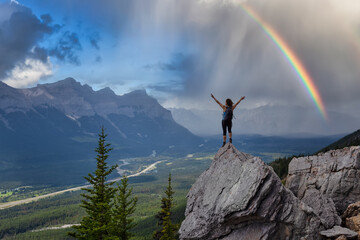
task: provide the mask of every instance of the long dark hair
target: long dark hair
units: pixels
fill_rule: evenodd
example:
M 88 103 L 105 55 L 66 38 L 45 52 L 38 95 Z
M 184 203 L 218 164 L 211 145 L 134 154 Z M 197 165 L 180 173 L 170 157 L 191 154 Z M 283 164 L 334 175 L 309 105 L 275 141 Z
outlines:
M 227 100 L 226 98 L 226 102 L 227 106 L 232 107 L 233 105 L 233 104 L 232 100 L 228 98 Z

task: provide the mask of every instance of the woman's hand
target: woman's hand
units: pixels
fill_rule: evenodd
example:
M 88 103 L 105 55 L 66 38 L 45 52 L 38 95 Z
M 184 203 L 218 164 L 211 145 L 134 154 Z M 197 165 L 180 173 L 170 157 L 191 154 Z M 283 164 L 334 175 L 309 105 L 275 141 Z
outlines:
M 240 101 L 246 98 L 245 97 L 244 95 L 243 97 L 241 97 Z
M 214 98 L 214 96 L 211 92 L 211 97 Z

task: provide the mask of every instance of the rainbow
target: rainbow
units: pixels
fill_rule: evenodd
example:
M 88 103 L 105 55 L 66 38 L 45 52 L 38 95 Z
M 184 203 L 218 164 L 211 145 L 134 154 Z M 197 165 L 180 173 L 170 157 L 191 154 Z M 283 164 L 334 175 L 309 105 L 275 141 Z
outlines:
M 311 77 L 300 60 L 289 46 L 280 35 L 255 12 L 248 4 L 245 3 L 240 5 L 246 13 L 261 26 L 266 33 L 281 51 L 289 62 L 292 67 L 305 87 L 324 119 L 327 119 L 327 115 L 325 107 L 318 90 Z

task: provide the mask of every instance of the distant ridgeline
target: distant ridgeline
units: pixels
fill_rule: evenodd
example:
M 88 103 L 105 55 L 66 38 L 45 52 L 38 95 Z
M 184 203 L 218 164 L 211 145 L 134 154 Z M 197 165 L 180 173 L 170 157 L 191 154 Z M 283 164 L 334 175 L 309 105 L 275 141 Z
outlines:
M 331 150 L 341 149 L 345 147 L 356 146 L 360 145 L 360 129 L 346 136 L 335 142 L 320 150 L 318 153 L 323 152 L 325 152 Z
M 326 147 L 315 153 L 316 154 L 323 152 L 327 152 L 327 151 L 345 148 L 345 147 L 356 146 L 360 145 L 360 129 L 346 136 L 331 144 Z M 304 153 L 299 155 L 295 155 L 290 157 L 286 157 L 280 158 L 270 163 L 269 165 L 273 167 L 274 170 L 281 179 L 283 179 L 287 176 L 288 172 L 288 166 L 291 161 L 294 157 L 304 157 Z
M 174 121 L 170 111 L 164 108 L 153 98 L 148 95 L 145 90 L 137 90 L 121 96 L 115 94 L 109 87 L 96 91 L 87 85 L 83 85 L 71 78 L 48 84 L 40 84 L 35 87 L 26 89 L 15 89 L 0 81 L 0 183 L 16 181 L 22 184 L 32 184 L 37 183 L 58 184 L 83 182 L 82 176 L 86 175 L 95 163 L 93 154 L 93 150 L 96 145 L 97 135 L 102 125 L 105 127 L 108 139 L 114 149 L 111 160 L 116 160 L 122 157 L 149 156 L 151 154 L 169 152 L 175 154 L 185 150 L 196 151 L 202 140 Z

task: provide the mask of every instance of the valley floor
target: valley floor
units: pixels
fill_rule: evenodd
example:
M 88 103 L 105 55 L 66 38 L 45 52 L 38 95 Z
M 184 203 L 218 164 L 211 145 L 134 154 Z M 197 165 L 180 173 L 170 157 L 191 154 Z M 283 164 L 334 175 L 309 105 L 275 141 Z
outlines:
M 215 151 L 209 150 L 184 156 L 165 156 L 134 158 L 122 160 L 118 162 L 122 169 L 113 177 L 113 181 L 119 181 L 124 173 L 129 176 L 130 185 L 134 188 L 134 193 L 138 198 L 138 204 L 134 216 L 137 226 L 134 230 L 136 240 L 152 239 L 152 233 L 157 228 L 155 216 L 160 209 L 161 201 L 167 182 L 168 173 L 172 173 L 172 183 L 175 193 L 174 197 L 175 205 L 173 216 L 173 221 L 179 223 L 184 219 L 187 193 L 200 174 L 209 167 Z M 22 189 L 25 194 L 3 194 L 0 198 L 9 200 L 0 204 L 0 239 L 72 239 L 66 235 L 72 228 L 61 228 L 65 225 L 78 224 L 86 213 L 79 206 L 82 199 L 80 195 L 82 186 L 73 186 L 67 189 L 60 189 L 56 187 L 42 189 L 36 187 L 36 195 L 42 195 L 33 197 L 31 188 Z M 234 138 L 234 145 L 240 150 L 261 157 L 266 163 L 280 156 L 288 156 L 301 153 L 311 153 L 327 145 L 332 139 L 322 139 L 311 142 L 305 139 L 296 139 L 290 140 L 285 138 L 253 136 L 245 138 L 244 136 L 238 139 Z M 219 139 L 209 139 L 208 144 L 217 145 Z
M 137 209 L 134 215 L 137 226 L 133 231 L 136 235 L 135 239 L 152 239 L 152 233 L 157 228 L 155 216 L 160 209 L 161 202 L 160 201 L 167 183 L 167 177 L 170 171 L 172 175 L 172 184 L 175 191 L 174 199 L 175 205 L 173 217 L 175 222 L 180 222 L 184 218 L 184 214 L 186 202 L 186 195 L 192 184 L 201 173 L 209 166 L 213 156 L 207 154 L 200 153 L 181 158 L 160 157 L 136 158 L 126 160 L 132 163 L 122 166 L 129 176 L 133 175 L 129 180 L 130 184 L 134 189 L 134 193 L 138 198 L 138 202 Z M 55 192 L 52 197 L 43 197 L 37 201 L 0 210 L 0 239 L 71 239 L 66 234 L 71 228 L 63 229 L 62 226 L 69 224 L 78 224 L 85 213 L 79 206 L 81 200 L 80 191 L 78 191 L 81 187 Z
M 63 190 L 54 192 L 47 194 L 25 199 L 14 201 L 2 203 L 0 203 L 0 210 L 20 205 L 25 204 L 36 201 L 46 198 L 54 196 L 68 192 L 78 191 L 82 189 L 83 188 L 87 188 L 91 186 L 89 185 L 83 185 L 85 186 L 80 186 Z M 143 170 L 137 173 L 132 174 L 128 176 L 129 178 L 134 177 L 136 177 L 149 172 L 150 171 L 155 169 L 157 164 L 162 162 L 163 161 L 158 161 L 150 165 Z M 121 178 L 117 178 L 109 181 L 114 181 L 116 182 L 121 180 Z

